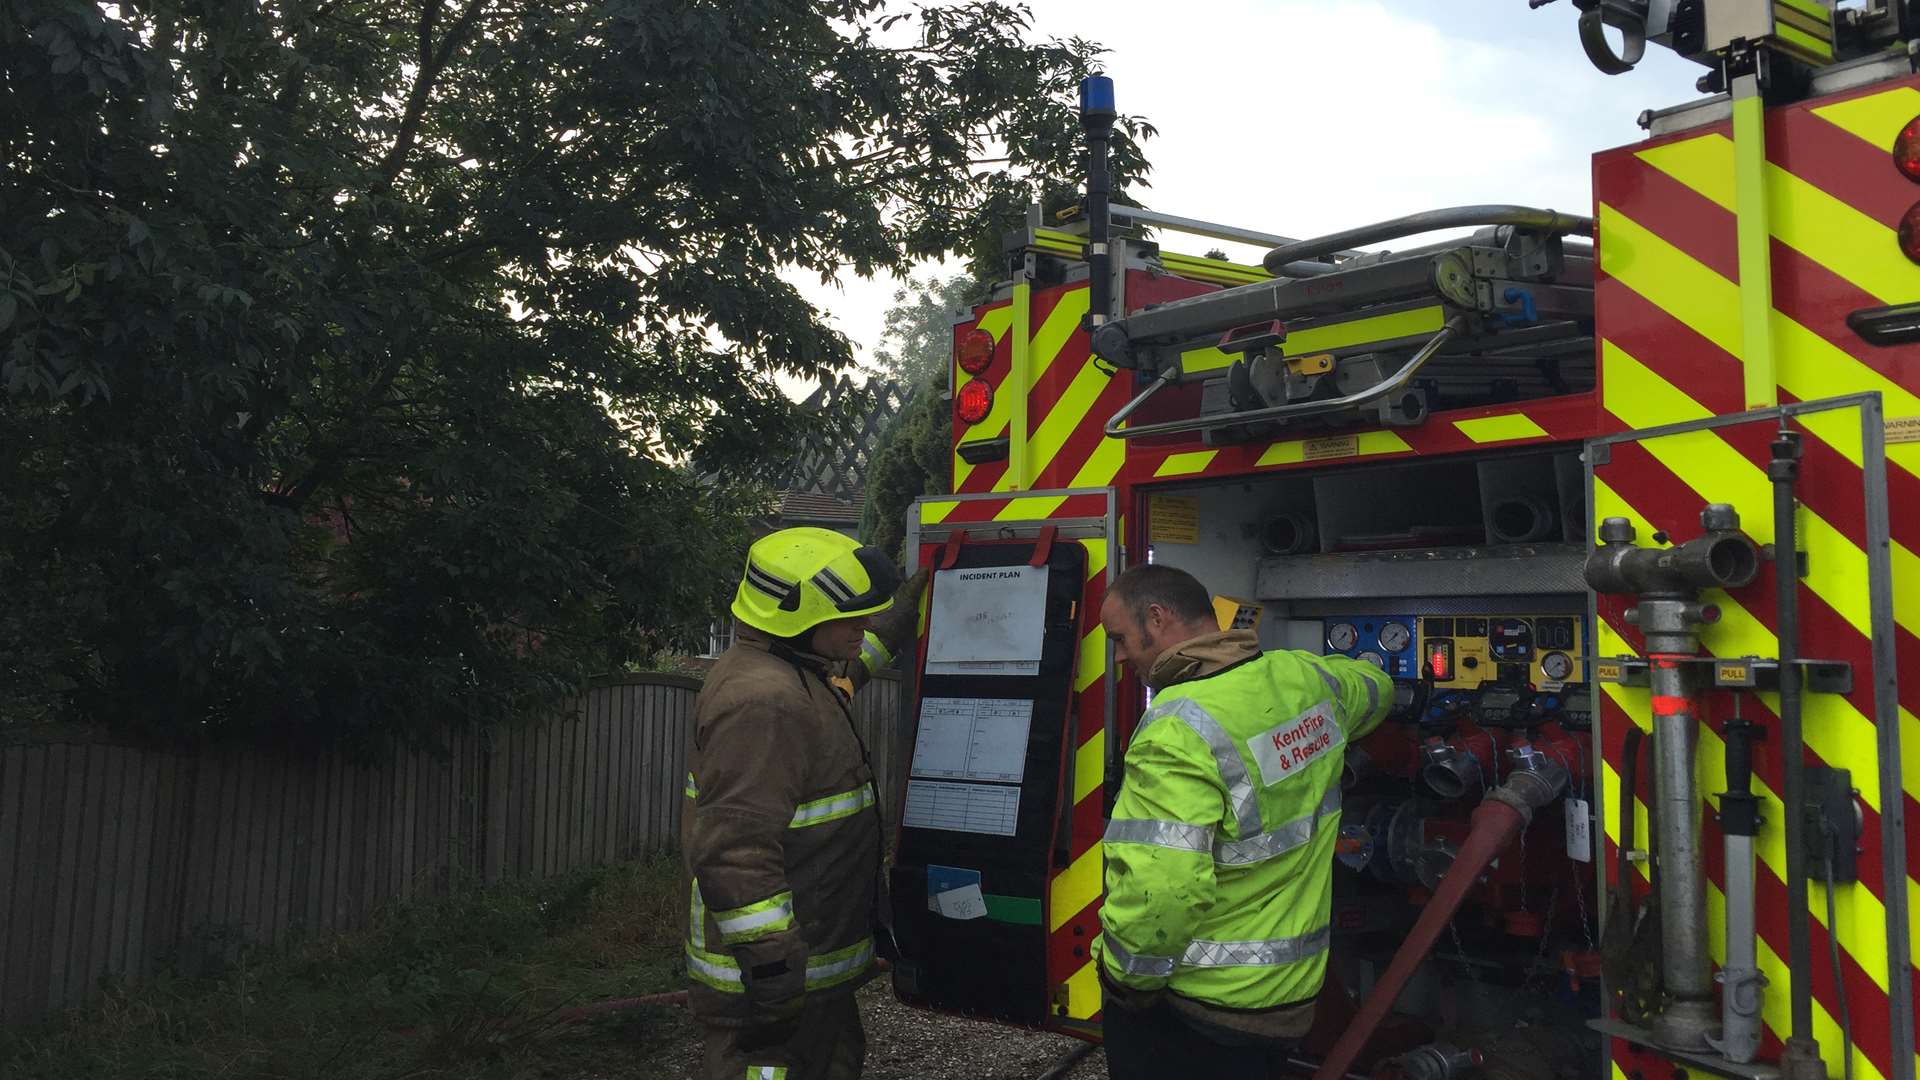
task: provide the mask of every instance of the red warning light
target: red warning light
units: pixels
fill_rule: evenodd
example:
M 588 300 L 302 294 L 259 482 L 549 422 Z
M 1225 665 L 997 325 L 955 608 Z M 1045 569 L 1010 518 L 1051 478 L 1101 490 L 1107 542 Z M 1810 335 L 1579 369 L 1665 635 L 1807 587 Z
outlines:
M 1897 236 L 1901 251 L 1911 262 L 1920 263 L 1920 203 L 1916 203 L 1904 213 L 1897 226 Z
M 1429 674 L 1435 681 L 1449 681 L 1453 676 L 1453 649 L 1451 641 L 1440 640 L 1428 642 L 1426 659 Z
M 1905 125 L 1898 134 L 1893 145 L 1892 155 L 1895 166 L 1906 179 L 1920 183 L 1920 116 L 1916 116 Z
M 970 375 L 978 376 L 990 366 L 994 351 L 994 339 L 986 332 L 975 328 L 961 338 L 956 351 L 956 361 L 960 369 Z
M 957 416 L 960 421 L 969 425 L 977 424 L 984 420 L 991 411 L 994 395 L 991 385 L 983 380 L 975 380 L 962 387 L 957 395 Z

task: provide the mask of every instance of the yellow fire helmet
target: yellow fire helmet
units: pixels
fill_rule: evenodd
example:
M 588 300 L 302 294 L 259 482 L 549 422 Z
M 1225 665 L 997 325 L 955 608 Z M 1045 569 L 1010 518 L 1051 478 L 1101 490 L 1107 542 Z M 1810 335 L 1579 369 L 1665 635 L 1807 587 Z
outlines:
M 830 620 L 877 613 L 890 607 L 900 579 L 890 560 L 878 548 L 860 545 L 853 539 L 827 529 L 796 527 L 775 532 L 752 544 L 741 583 L 731 606 L 732 614 L 741 622 L 778 638 L 794 637 Z

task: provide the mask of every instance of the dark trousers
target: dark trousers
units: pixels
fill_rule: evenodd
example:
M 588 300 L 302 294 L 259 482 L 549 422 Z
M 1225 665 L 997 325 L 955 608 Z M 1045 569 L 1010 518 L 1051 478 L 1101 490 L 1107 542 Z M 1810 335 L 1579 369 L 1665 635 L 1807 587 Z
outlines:
M 865 1039 L 855 995 L 851 991 L 808 995 L 798 1019 L 772 1026 L 749 1028 L 706 1027 L 702 1080 L 740 1080 L 744 1077 L 770 1077 L 779 1080 L 853 1080 L 860 1076 L 865 1056 Z
M 1215 1077 L 1236 1080 L 1263 1080 L 1279 1074 L 1290 1044 L 1261 1041 L 1234 1046 L 1215 1040 L 1193 1028 L 1164 1003 L 1139 1012 L 1114 1005 L 1110 997 L 1103 1012 L 1103 1036 L 1109 1080 L 1210 1080 Z

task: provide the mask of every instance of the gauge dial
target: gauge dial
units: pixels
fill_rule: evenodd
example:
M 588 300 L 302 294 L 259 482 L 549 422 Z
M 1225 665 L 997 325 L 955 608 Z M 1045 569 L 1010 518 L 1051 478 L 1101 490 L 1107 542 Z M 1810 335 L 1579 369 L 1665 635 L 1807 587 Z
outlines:
M 1370 663 L 1384 670 L 1386 667 L 1386 661 L 1384 656 L 1377 652 L 1371 650 L 1360 653 L 1358 659 Z
M 1353 624 L 1344 622 L 1332 624 L 1328 631 L 1327 641 L 1330 648 L 1338 652 L 1346 652 L 1350 650 L 1357 644 L 1358 636 L 1358 630 Z
M 1555 681 L 1564 681 L 1572 674 L 1574 662 L 1568 654 L 1556 651 L 1544 654 L 1540 659 L 1541 671 L 1546 678 Z
M 1405 625 L 1397 622 L 1386 622 L 1381 627 L 1378 638 L 1381 648 L 1387 652 L 1396 653 L 1403 651 L 1411 642 L 1411 633 Z

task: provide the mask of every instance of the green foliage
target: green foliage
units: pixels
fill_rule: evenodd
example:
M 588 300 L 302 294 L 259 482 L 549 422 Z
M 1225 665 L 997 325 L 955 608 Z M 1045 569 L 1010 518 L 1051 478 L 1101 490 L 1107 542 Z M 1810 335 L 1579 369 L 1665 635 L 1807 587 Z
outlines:
M 9 601 L 0 617 L 0 720 L 62 716 L 175 731 L 377 736 L 514 717 L 703 628 L 730 588 L 765 464 L 787 454 L 811 424 L 776 387 L 775 375 L 822 379 L 851 364 L 848 346 L 778 273 L 894 272 L 994 235 L 1035 192 L 1065 192 L 1078 171 L 1072 90 L 1099 50 L 1083 41 L 1032 43 L 1020 8 L 984 0 L 890 10 L 877 0 L 565 0 L 533 5 L 484 0 L 203 3 L 16 0 L 0 17 L 0 424 L 11 451 L 0 465 L 0 567 Z M 1120 138 L 1119 172 L 1138 175 L 1138 149 Z
M 534 882 L 520 882 L 397 907 L 364 931 L 317 940 L 279 952 L 240 952 L 218 973 L 192 978 L 163 974 L 137 985 L 114 987 L 87 1011 L 42 1027 L 0 1035 L 0 1074 L 20 1080 L 118 1080 L 249 1076 L 312 1080 L 396 1080 L 401 1077 L 460 1076 L 486 1080 L 544 1076 L 623 1075 L 680 1035 L 676 1018 L 665 1008 L 639 1009 L 588 1020 L 570 1011 L 582 1005 L 679 989 L 684 980 L 675 966 L 685 906 L 677 859 L 671 855 Z
M 985 293 L 969 275 L 956 275 L 946 278 L 910 279 L 894 292 L 892 305 L 885 314 L 885 328 L 872 356 L 877 367 L 887 377 L 906 386 L 917 386 L 928 381 L 942 378 L 951 357 L 955 315 L 966 315 Z

